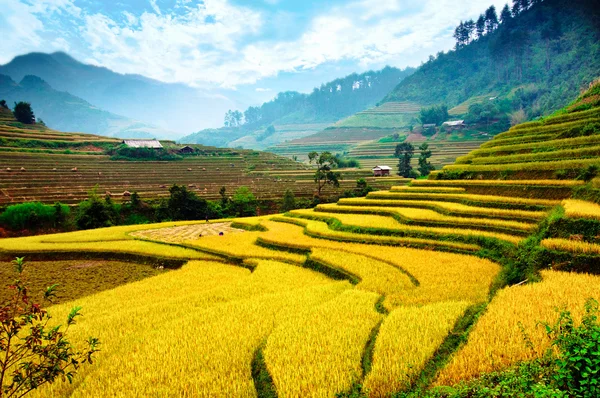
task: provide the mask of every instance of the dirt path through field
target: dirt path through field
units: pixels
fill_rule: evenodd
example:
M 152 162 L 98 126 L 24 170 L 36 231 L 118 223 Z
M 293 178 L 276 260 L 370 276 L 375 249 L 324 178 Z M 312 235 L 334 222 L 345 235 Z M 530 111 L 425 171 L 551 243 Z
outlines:
M 188 240 L 195 240 L 202 236 L 208 236 L 217 235 L 222 232 L 225 234 L 246 232 L 244 230 L 231 227 L 231 222 L 225 222 L 223 223 L 210 223 L 190 225 L 166 228 L 145 230 L 132 233 L 129 235 L 136 237 L 171 243 L 181 243 Z

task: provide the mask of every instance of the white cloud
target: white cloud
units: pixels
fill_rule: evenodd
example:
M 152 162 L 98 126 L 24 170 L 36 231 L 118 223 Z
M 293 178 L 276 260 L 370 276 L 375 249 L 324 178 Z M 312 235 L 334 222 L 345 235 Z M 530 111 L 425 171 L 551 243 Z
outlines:
M 415 9 L 414 2 L 403 0 L 384 0 L 378 3 L 378 11 L 373 11 L 372 1 L 361 0 L 336 9 L 315 18 L 306 32 L 297 41 L 280 43 L 259 43 L 248 45 L 242 50 L 243 58 L 228 65 L 240 83 L 250 83 L 261 78 L 274 75 L 281 71 L 294 71 L 314 68 L 327 62 L 335 62 L 348 60 L 357 61 L 363 68 L 388 63 L 399 66 L 410 65 L 418 65 L 428 55 L 449 47 L 453 44 L 453 40 L 447 32 L 455 27 L 460 19 L 467 17 L 474 17 L 484 10 L 490 4 L 481 0 L 462 1 L 461 7 L 457 7 L 455 0 L 428 0 L 419 4 L 419 8 Z M 497 7 L 503 3 L 499 0 L 495 0 Z M 376 21 L 371 20 L 378 16 Z
M 9 61 L 15 56 L 27 51 L 43 51 L 65 49 L 66 40 L 53 39 L 49 44 L 43 36 L 44 24 L 38 15 L 42 14 L 47 16 L 56 13 L 67 13 L 74 16 L 80 15 L 80 9 L 75 6 L 71 0 L 37 0 L 29 4 L 11 0 L 0 0 L 0 37 L 4 38 L 0 42 L 0 63 L 5 63 Z
M 85 16 L 82 36 L 89 46 L 92 57 L 105 66 L 123 73 L 140 73 L 163 81 L 199 84 L 206 82 L 221 84 L 225 81 L 217 81 L 211 76 L 228 57 L 235 57 L 240 39 L 258 32 L 262 24 L 261 14 L 246 8 L 235 7 L 223 0 L 207 0 L 202 4 L 195 7 L 188 6 L 187 12 L 180 16 L 143 13 L 135 23 L 128 23 L 122 26 L 101 13 Z
M 345 61 L 354 62 L 362 68 L 378 67 L 387 63 L 398 66 L 417 65 L 429 55 L 452 46 L 453 41 L 449 33 L 461 19 L 475 17 L 489 6 L 490 0 L 462 0 L 459 8 L 454 0 L 426 0 L 417 3 L 409 0 L 380 0 L 375 8 L 371 0 L 356 0 L 345 5 L 332 8 L 324 8 L 321 14 L 314 17 L 306 29 L 293 41 L 258 40 L 268 16 L 254 9 L 233 5 L 227 0 L 206 0 L 201 4 L 188 0 L 177 0 L 176 6 L 186 11 L 177 15 L 159 8 L 156 0 L 147 0 L 154 12 L 145 12 L 138 16 L 124 11 L 119 21 L 102 14 L 90 14 L 75 7 L 72 0 L 37 0 L 29 5 L 13 0 L 0 0 L 1 17 L 9 22 L 0 26 L 0 33 L 11 38 L 10 44 L 1 43 L 0 62 L 7 61 L 6 57 L 27 51 L 52 48 L 73 49 L 78 57 L 94 64 L 105 66 L 121 73 L 136 73 L 167 82 L 182 82 L 198 86 L 233 88 L 238 85 L 255 83 L 263 78 L 276 76 L 280 72 L 299 72 L 315 68 L 323 64 Z M 42 16 L 54 13 L 66 13 L 81 26 L 77 36 L 83 41 L 75 46 L 63 37 L 45 40 Z M 491 0 L 499 9 L 504 2 L 497 0 Z
M 160 10 L 160 9 L 157 4 L 157 0 L 150 0 L 150 4 L 155 13 L 159 15 L 163 15 L 162 14 Z
M 258 87 L 254 89 L 256 90 L 254 91 L 259 92 L 269 92 L 273 90 L 270 88 L 266 88 Z

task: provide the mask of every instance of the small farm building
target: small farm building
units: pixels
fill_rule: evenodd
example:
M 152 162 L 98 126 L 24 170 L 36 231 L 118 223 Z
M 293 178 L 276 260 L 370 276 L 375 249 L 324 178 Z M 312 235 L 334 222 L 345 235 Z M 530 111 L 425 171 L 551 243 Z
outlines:
M 428 129 L 435 128 L 436 126 L 436 124 L 423 124 L 423 129 L 427 130 Z
M 190 154 L 194 153 L 194 148 L 193 148 L 189 146 L 184 146 L 178 150 L 179 153 L 184 154 Z
M 462 128 L 466 126 L 464 122 L 464 120 L 459 120 L 455 121 L 448 121 L 443 123 L 443 125 L 452 129 L 458 129 Z
M 371 170 L 373 171 L 375 177 L 380 176 L 389 176 L 391 172 L 391 167 L 383 165 L 381 166 L 377 166 Z
M 146 140 L 137 139 L 133 140 L 123 140 L 123 142 L 122 143 L 132 148 L 143 148 L 158 149 L 162 149 L 163 147 L 161 143 L 157 140 Z

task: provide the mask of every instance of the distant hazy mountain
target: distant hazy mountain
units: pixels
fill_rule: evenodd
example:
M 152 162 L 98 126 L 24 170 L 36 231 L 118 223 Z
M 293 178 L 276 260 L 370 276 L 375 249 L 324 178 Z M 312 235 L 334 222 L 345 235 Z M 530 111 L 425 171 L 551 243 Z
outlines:
M 103 109 L 135 119 L 142 120 L 175 132 L 171 138 L 175 138 L 198 130 L 199 126 L 218 125 L 222 123 L 224 111 L 236 106 L 223 96 L 205 94 L 191 87 L 180 84 L 167 84 L 138 75 L 123 75 L 102 67 L 98 67 L 81 63 L 64 53 L 59 52 L 51 54 L 32 53 L 16 57 L 9 63 L 0 67 L 0 74 L 9 75 L 14 81 L 19 81 L 27 75 L 39 76 L 57 90 L 68 92 Z
M 171 136 L 173 133 L 160 128 L 105 111 L 94 106 L 86 101 L 67 92 L 57 91 L 46 82 L 37 76 L 25 75 L 19 84 L 8 76 L 0 75 L 0 99 L 5 99 L 9 106 L 13 107 L 14 102 L 25 101 L 31 103 L 36 117 L 43 119 L 47 126 L 56 130 L 71 132 L 80 132 L 125 138 L 146 138 Z

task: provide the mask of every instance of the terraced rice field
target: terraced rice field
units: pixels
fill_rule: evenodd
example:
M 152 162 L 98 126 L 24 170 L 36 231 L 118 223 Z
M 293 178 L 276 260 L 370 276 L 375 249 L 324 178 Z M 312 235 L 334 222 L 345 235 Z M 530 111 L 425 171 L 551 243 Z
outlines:
M 190 240 L 196 239 L 200 237 L 213 236 L 223 234 L 240 233 L 245 232 L 243 229 L 233 228 L 230 222 L 218 223 L 209 223 L 180 226 L 176 226 L 169 228 L 160 228 L 153 230 L 134 232 L 130 236 L 141 237 L 151 240 L 156 240 L 171 243 L 181 243 Z
M 267 149 L 271 152 L 288 157 L 295 157 L 299 160 L 307 161 L 307 153 L 313 151 L 328 151 L 341 154 L 352 150 L 355 146 L 365 144 L 393 134 L 406 132 L 411 122 L 420 110 L 419 104 L 391 102 L 358 113 L 340 121 L 334 125 L 312 135 L 282 143 Z
M 444 172 L 457 173 L 477 179 L 488 179 L 507 178 L 519 180 L 547 179 L 575 179 L 582 169 L 598 165 L 599 150 L 600 112 L 596 107 L 586 111 L 560 114 L 542 120 L 513 127 L 509 131 L 499 134 L 492 140 L 483 144 L 480 149 L 458 159 L 456 164 L 445 166 L 442 172 L 433 172 L 433 178 L 443 178 Z
M 450 384 L 457 381 L 471 379 L 483 373 L 504 368 L 519 361 L 524 361 L 541 356 L 550 345 L 550 341 L 543 328 L 537 322 L 553 322 L 558 316 L 558 308 L 569 308 L 580 320 L 585 301 L 591 297 L 600 298 L 600 276 L 582 275 L 553 271 L 543 271 L 541 283 L 508 288 L 499 292 L 473 330 L 466 345 L 462 347 L 444 370 L 438 376 L 436 384 L 441 385 Z M 528 336 L 531 346 L 524 340 L 524 332 Z
M 393 157 L 394 152 L 397 142 L 383 142 L 371 141 L 356 146 L 349 150 L 347 156 L 358 159 L 362 168 L 370 169 L 378 165 L 388 165 L 396 170 L 398 159 Z M 458 158 L 466 155 L 488 140 L 452 141 L 442 140 L 444 141 L 428 140 L 429 149 L 432 151 L 432 157 L 428 160 L 438 169 L 446 165 L 452 164 Z M 423 136 L 418 139 L 410 142 L 417 148 L 425 140 Z M 418 163 L 418 148 L 412 162 L 413 167 L 417 167 Z
M 0 254 L 4 257 L 100 256 L 127 261 L 154 259 L 176 269 L 48 308 L 56 319 L 62 319 L 73 305 L 82 306 L 85 317 L 69 331 L 75 342 L 94 334 L 103 343 L 94 365 L 82 368 L 73 384 L 59 381 L 32 394 L 42 397 L 232 396 L 333 397 L 339 394 L 356 394 L 358 384 L 367 397 L 386 397 L 412 388 L 450 385 L 541 356 L 552 344 L 538 322 L 552 322 L 557 316 L 556 307 L 574 312 L 576 323 L 581 319 L 583 304 L 588 298 L 600 299 L 600 279 L 599 275 L 600 251 L 596 243 L 600 206 L 570 198 L 574 191 L 582 189 L 582 182 L 531 173 L 501 180 L 484 173 L 480 178 L 417 181 L 359 198 L 278 215 L 206 223 L 194 221 L 120 227 L 43 236 L 0 240 Z M 297 173 L 297 184 L 309 184 L 310 172 L 284 168 L 260 171 L 270 179 L 284 180 Z M 562 124 L 555 117 L 510 130 L 515 131 Z M 539 273 L 521 274 L 521 256 L 536 263 Z M 568 114 L 557 117 L 569 123 L 587 118 Z M 512 286 L 506 286 L 504 270 L 515 274 Z M 505 163 L 520 172 L 523 163 Z M 457 170 L 476 166 L 458 163 Z M 519 246 L 525 238 L 528 246 Z
M 49 308 L 58 319 L 73 305 L 82 305 L 85 317 L 72 331 L 76 341 L 92 333 L 104 344 L 95 365 L 82 369 L 77 384 L 56 383 L 38 392 L 37 396 L 99 396 L 97 391 L 131 397 L 159 393 L 166 396 L 257 396 L 256 368 L 269 373 L 269 384 L 281 397 L 322 397 L 349 391 L 359 382 L 370 397 L 386 397 L 414 383 L 460 320 L 476 305 L 487 302 L 501 267 L 491 260 L 470 255 L 498 245 L 515 245 L 535 229 L 551 207 L 562 203 L 571 215 L 576 202 L 471 194 L 464 187 L 417 184 L 313 209 L 297 210 L 284 215 L 212 222 L 186 222 L 120 227 L 45 236 L 0 240 L 0 253 L 39 256 L 44 253 L 103 252 L 189 261 L 183 268 Z M 554 292 L 540 316 L 552 320 L 550 308 L 563 302 L 571 308 L 581 301 L 572 297 L 582 289 L 592 296 L 600 296 L 594 277 L 555 272 L 543 273 L 544 283 L 501 289 L 465 344 L 434 377 L 437 384 L 451 384 L 538 354 L 520 354 L 511 327 L 523 318 L 532 319 L 530 297 L 542 298 Z M 473 355 L 470 350 L 480 351 L 489 344 L 498 356 L 511 355 L 503 362 Z M 581 209 L 591 219 L 599 210 L 591 205 Z M 173 373 L 189 374 L 191 368 L 195 375 L 172 379 Z M 118 365 L 114 358 L 128 358 L 127 365 Z M 495 327 L 499 316 L 506 325 L 502 330 Z M 128 328 L 118 329 L 126 321 Z
M 86 198 L 90 190 L 97 185 L 99 194 L 107 192 L 117 200 L 127 199 L 123 193 L 137 191 L 143 199 L 154 199 L 168 196 L 172 184 L 184 185 L 206 199 L 218 199 L 220 187 L 225 186 L 230 196 L 240 185 L 248 186 L 259 199 L 280 199 L 287 188 L 291 189 L 297 197 L 313 197 L 315 187 L 311 177 L 315 174 L 301 164 L 263 152 L 243 153 L 218 156 L 199 156 L 171 162 L 151 162 L 111 161 L 105 156 L 61 155 L 20 153 L 3 153 L 0 157 L 0 205 L 30 201 L 76 203 Z M 369 171 L 359 171 L 351 170 L 344 176 L 339 190 L 326 187 L 325 195 L 333 195 L 356 187 L 356 178 L 366 177 L 371 185 L 380 188 L 392 186 L 391 181 L 374 179 Z
M 313 197 L 315 189 L 312 180 L 313 171 L 303 164 L 265 152 L 201 147 L 199 155 L 187 157 L 181 161 L 156 162 L 150 161 L 114 161 L 104 154 L 105 149 L 119 144 L 120 140 L 86 134 L 64 133 L 48 129 L 40 125 L 21 125 L 13 118 L 12 113 L 0 109 L 0 207 L 16 203 L 35 201 L 50 203 L 58 201 L 69 204 L 75 204 L 85 199 L 92 188 L 98 185 L 98 194 L 108 193 L 117 201 L 127 200 L 127 193 L 137 191 L 144 200 L 159 199 L 169 195 L 168 190 L 173 184 L 184 185 L 205 199 L 220 199 L 219 190 L 224 186 L 230 196 L 239 186 L 246 185 L 260 200 L 279 200 L 287 189 L 291 189 L 297 197 Z M 340 195 L 343 191 L 355 188 L 357 178 L 367 177 L 370 184 L 378 188 L 389 188 L 392 183 L 373 179 L 370 170 L 349 170 L 343 174 L 340 189 L 326 188 L 325 195 Z M 179 148 L 172 142 L 163 142 L 163 146 Z M 296 128 L 319 128 L 327 125 L 312 126 L 296 126 Z M 280 177 L 277 172 L 285 172 Z

